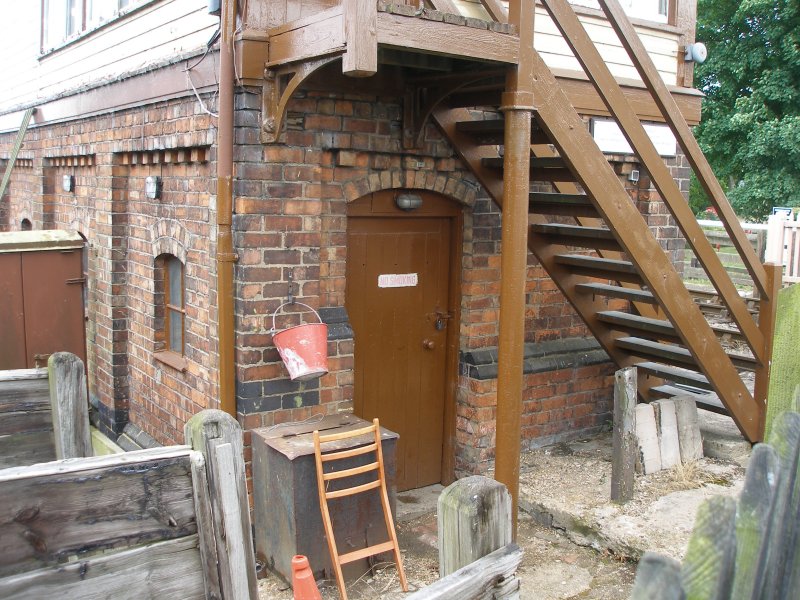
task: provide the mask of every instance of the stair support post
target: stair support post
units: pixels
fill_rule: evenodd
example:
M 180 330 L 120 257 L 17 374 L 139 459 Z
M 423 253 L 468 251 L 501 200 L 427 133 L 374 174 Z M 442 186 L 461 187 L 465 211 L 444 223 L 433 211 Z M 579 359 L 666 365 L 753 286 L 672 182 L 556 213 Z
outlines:
M 760 430 L 763 438 L 766 422 L 767 406 L 775 324 L 777 309 L 778 293 L 782 286 L 783 265 L 774 263 L 764 263 L 766 287 L 769 291 L 769 295 L 762 294 L 759 303 L 759 316 L 758 325 L 763 335 L 764 345 L 763 363 L 755 371 L 755 380 L 754 397 L 761 412 L 760 417 Z
M 498 358 L 495 467 L 495 478 L 506 486 L 512 497 L 512 537 L 516 540 L 520 465 L 525 316 L 525 286 L 527 275 L 527 241 L 530 180 L 530 158 L 531 123 L 533 108 L 533 42 L 534 0 L 512 0 L 509 7 L 509 22 L 519 30 L 520 56 L 519 64 L 509 69 L 501 109 L 505 117 L 504 142 L 504 169 L 501 244 L 501 265 Z

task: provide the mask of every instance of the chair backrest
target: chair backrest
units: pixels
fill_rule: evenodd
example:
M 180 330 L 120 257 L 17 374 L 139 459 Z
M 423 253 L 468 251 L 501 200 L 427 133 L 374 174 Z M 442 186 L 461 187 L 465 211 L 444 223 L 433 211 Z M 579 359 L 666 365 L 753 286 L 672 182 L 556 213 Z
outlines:
M 318 489 L 321 511 L 329 548 L 337 582 L 342 600 L 348 600 L 341 565 L 389 551 L 393 552 L 403 591 L 407 591 L 408 587 L 403 568 L 387 493 L 379 421 L 375 418 L 372 425 L 354 430 L 320 436 L 319 430 L 313 432 Z M 339 555 L 327 501 L 366 492 L 372 490 L 379 491 L 388 541 Z M 374 453 L 374 460 L 355 466 L 345 466 L 338 471 L 335 467 L 337 461 L 362 462 L 358 457 Z M 363 443 L 353 447 L 355 438 L 363 437 Z M 375 479 L 363 482 L 371 473 L 375 473 Z M 354 477 L 359 478 L 348 485 L 345 480 Z M 328 491 L 330 483 L 335 483 L 335 489 Z
M 346 432 L 324 435 L 314 432 L 315 455 L 320 466 L 318 473 L 324 485 L 330 481 L 336 481 L 340 484 L 335 491 L 328 491 L 326 484 L 325 499 L 332 499 L 339 498 L 363 492 L 381 487 L 384 483 L 381 473 L 383 469 L 383 460 L 380 439 L 380 429 L 376 419 L 370 426 Z M 375 453 L 375 458 L 372 462 L 359 466 L 336 470 L 335 466 L 337 461 L 350 459 L 370 453 Z M 349 486 L 344 486 L 343 480 L 370 472 L 376 472 L 376 477 L 373 481 Z M 340 442 L 339 447 L 351 445 L 351 440 L 363 436 L 365 445 L 343 449 L 337 448 L 335 442 Z M 326 464 L 330 467 L 326 473 Z M 328 447 L 323 449 L 323 444 Z

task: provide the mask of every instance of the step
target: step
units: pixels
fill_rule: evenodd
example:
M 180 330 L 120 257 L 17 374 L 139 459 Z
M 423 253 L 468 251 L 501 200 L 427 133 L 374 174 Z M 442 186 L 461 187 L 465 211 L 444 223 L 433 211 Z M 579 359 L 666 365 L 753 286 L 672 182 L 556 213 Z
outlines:
M 615 329 L 632 333 L 646 337 L 653 337 L 656 339 L 662 339 L 679 340 L 680 338 L 671 323 L 667 320 L 655 319 L 636 315 L 619 311 L 602 311 L 597 313 L 598 320 L 611 326 Z
M 725 407 L 716 394 L 703 393 L 699 390 L 695 391 L 674 386 L 668 385 L 662 385 L 650 389 L 650 393 L 653 398 L 672 398 L 680 396 L 691 396 L 699 408 L 722 415 L 729 415 L 729 411 Z
M 456 124 L 456 129 L 460 132 L 471 136 L 480 145 L 504 145 L 505 126 L 504 119 L 492 119 L 476 120 L 460 122 Z M 546 135 L 535 123 L 532 123 L 531 139 L 531 144 L 545 144 L 551 142 Z
M 623 349 L 639 357 L 646 358 L 655 358 L 659 361 L 674 366 L 688 366 L 692 367 L 696 366 L 696 362 L 689 350 L 683 347 L 630 336 L 617 338 L 614 343 L 618 348 Z
M 578 217 L 597 217 L 598 213 L 590 198 L 584 194 L 566 194 L 542 192 L 532 192 L 529 197 L 529 212 L 533 214 L 556 215 Z
M 583 227 L 574 225 L 556 224 L 533 224 L 529 229 L 536 234 L 543 235 L 551 239 L 551 243 L 569 246 L 602 250 L 609 250 L 620 251 L 621 249 L 612 232 L 608 229 L 595 227 Z
M 530 162 L 530 177 L 532 181 L 557 182 L 574 182 L 574 177 L 560 157 L 547 157 L 541 158 L 531 157 Z M 486 168 L 503 170 L 504 160 L 502 157 L 482 158 L 481 164 Z
M 658 304 L 655 298 L 649 291 L 640 289 L 625 288 L 620 286 L 598 283 L 580 283 L 575 286 L 576 291 L 590 294 L 622 299 L 634 302 L 653 304 Z
M 643 362 L 635 364 L 639 370 L 655 377 L 698 388 L 707 391 L 713 389 L 708 380 L 703 374 L 695 371 L 654 362 Z
M 630 262 L 589 256 L 560 254 L 553 257 L 555 262 L 569 267 L 574 273 L 596 278 L 637 283 L 641 283 L 641 278 L 634 265 Z

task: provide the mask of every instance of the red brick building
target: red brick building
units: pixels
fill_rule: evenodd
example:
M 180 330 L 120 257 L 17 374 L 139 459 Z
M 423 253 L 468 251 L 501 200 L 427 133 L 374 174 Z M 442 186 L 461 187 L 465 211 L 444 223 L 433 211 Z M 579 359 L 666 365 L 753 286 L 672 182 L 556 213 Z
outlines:
M 432 84 L 472 67 L 461 50 L 405 53 L 393 46 L 380 49 L 378 74 L 358 79 L 342 75 L 342 62 L 326 55 L 307 72 L 275 57 L 288 23 L 313 23 L 316 12 L 302 3 L 250 2 L 239 13 L 235 49 L 232 212 L 235 411 L 244 428 L 250 429 L 344 411 L 380 418 L 406 441 L 401 487 L 415 487 L 488 468 L 494 452 L 501 247 L 501 211 L 445 126 L 419 108 L 443 89 Z M 182 442 L 182 425 L 199 409 L 221 406 L 218 234 L 225 221 L 217 209 L 220 111 L 218 42 L 211 40 L 220 18 L 208 14 L 206 0 L 114 0 L 99 17 L 85 7 L 78 26 L 46 2 L 24 3 L 4 25 L 13 29 L 0 44 L 16 45 L 20 58 L 5 80 L 19 82 L 0 94 L 0 160 L 7 165 L 24 109 L 37 107 L 0 203 L 0 230 L 70 228 L 87 239 L 87 335 L 90 395 L 99 428 L 115 438 L 127 427 L 163 444 Z M 529 253 L 526 301 L 522 436 L 524 448 L 590 433 L 607 425 L 611 411 L 613 365 L 545 268 Z M 289 295 L 317 309 L 329 328 L 329 373 L 316 381 L 291 382 L 271 339 L 272 315 Z M 679 48 L 694 37 L 693 3 L 673 0 L 667 12 L 658 3 L 633 20 L 659 62 L 690 124 L 699 118 L 699 100 Z M 682 239 L 643 166 L 632 155 L 612 148 L 606 153 L 628 195 L 676 265 L 682 256 Z M 491 21 L 481 2 L 455 2 L 458 14 L 379 7 L 381 19 L 451 27 L 453 32 L 502 40 L 514 30 Z M 542 52 L 587 123 L 607 114 L 573 59 L 542 24 Z M 677 148 L 666 161 L 682 192 L 688 190 L 688 166 Z M 415 275 L 413 286 L 374 285 L 375 274 Z M 635 99 L 643 86 L 628 80 L 633 67 L 620 63 L 612 68 Z M 604 17 L 593 7 L 577 8 L 581 20 L 600 28 Z M 657 121 L 651 101 L 640 100 L 636 107 L 642 120 Z M 404 194 L 422 206 L 411 211 L 398 208 L 397 197 Z M 492 117 L 488 104 L 474 104 L 473 114 Z M 611 299 L 609 307 L 627 309 L 628 301 Z M 269 103 L 276 92 L 286 104 Z M 554 190 L 544 182 L 530 190 Z M 271 132 L 275 116 L 283 129 Z M 540 9 L 536 29 L 547 18 Z

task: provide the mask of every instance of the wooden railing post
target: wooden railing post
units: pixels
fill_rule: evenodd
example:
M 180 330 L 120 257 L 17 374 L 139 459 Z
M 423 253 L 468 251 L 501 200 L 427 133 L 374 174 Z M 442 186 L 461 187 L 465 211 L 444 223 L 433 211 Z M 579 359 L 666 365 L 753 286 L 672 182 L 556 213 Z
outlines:
M 367 77 L 373 75 L 377 72 L 377 0 L 343 0 L 344 32 L 346 47 L 342 66 L 344 74 L 355 77 Z
M 767 402 L 773 346 L 775 324 L 778 300 L 778 294 L 782 285 L 782 274 L 783 268 L 780 263 L 766 263 L 764 267 L 766 274 L 766 279 L 769 290 L 768 295 L 762 294 L 759 304 L 759 328 L 763 335 L 765 345 L 763 363 L 755 370 L 755 381 L 754 396 L 761 413 L 761 423 L 760 430 L 762 434 L 762 440 L 765 431 L 767 410 Z
M 87 388 L 84 365 L 81 359 L 75 355 L 67 352 L 57 352 L 48 358 L 48 372 L 52 415 L 57 459 L 88 457 L 93 455 L 89 425 Z

